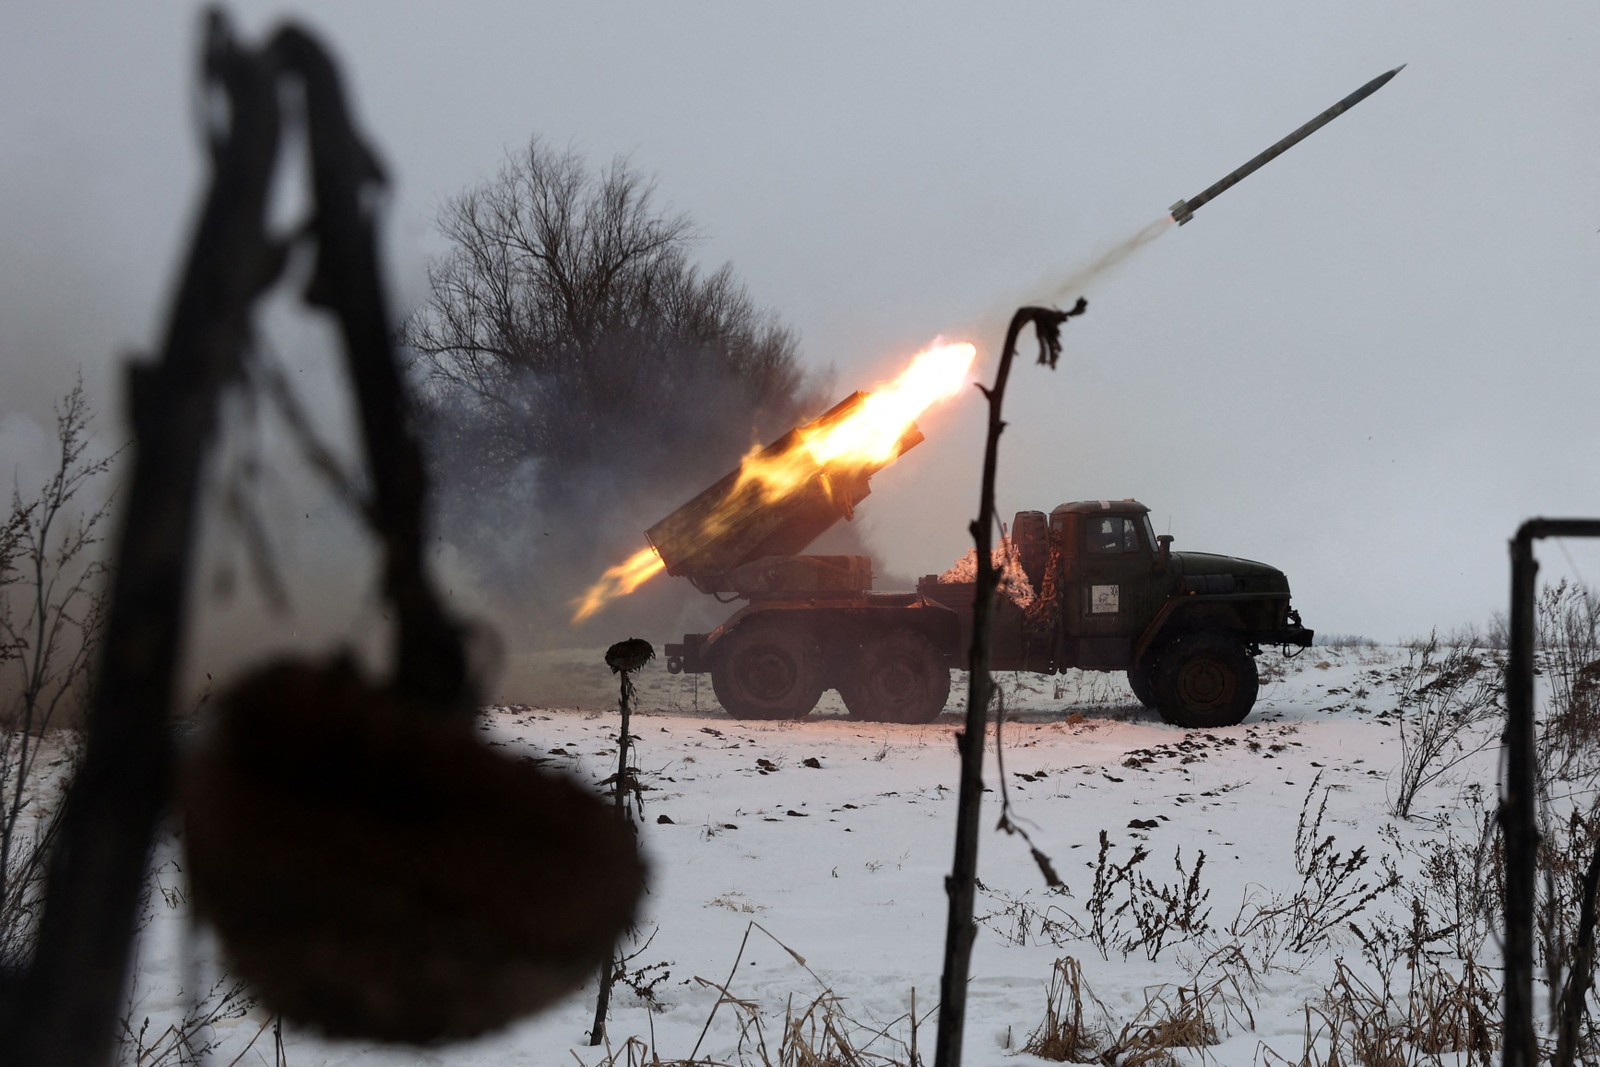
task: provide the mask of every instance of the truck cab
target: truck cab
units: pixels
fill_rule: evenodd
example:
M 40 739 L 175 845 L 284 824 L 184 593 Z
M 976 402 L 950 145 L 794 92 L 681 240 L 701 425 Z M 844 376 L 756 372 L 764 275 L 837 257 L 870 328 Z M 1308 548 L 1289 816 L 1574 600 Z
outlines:
M 1027 510 L 1016 514 L 1010 536 L 1032 597 L 1002 597 L 995 613 L 991 660 L 995 669 L 1050 673 L 1071 669 L 1126 672 L 1135 695 L 1169 722 L 1194 727 L 1222 726 L 1241 721 L 1253 706 L 1259 683 L 1254 658 L 1268 646 L 1306 647 L 1313 637 L 1290 606 L 1289 581 L 1279 569 L 1255 561 L 1207 553 L 1174 553 L 1170 536 L 1155 535 L 1147 507 L 1134 499 L 1080 501 L 1063 504 L 1048 513 Z M 918 592 L 970 617 L 971 583 L 944 583 L 931 576 L 919 583 Z M 971 643 L 968 624 L 961 636 L 964 648 Z
M 1125 670 L 1133 663 L 1133 638 L 1167 595 L 1165 557 L 1158 551 L 1147 508 L 1133 501 L 1064 503 L 1049 514 L 1050 543 L 1059 547 L 1054 559 L 1061 572 L 1055 578 L 1060 598 L 1060 621 L 1057 654 L 1061 661 L 1089 669 Z

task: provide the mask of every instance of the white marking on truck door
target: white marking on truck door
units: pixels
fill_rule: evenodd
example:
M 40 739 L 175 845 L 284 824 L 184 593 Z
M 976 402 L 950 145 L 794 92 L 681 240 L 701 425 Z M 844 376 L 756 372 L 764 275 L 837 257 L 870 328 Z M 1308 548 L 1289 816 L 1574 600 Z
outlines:
M 1120 589 L 1119 585 L 1091 585 L 1091 614 L 1112 613 L 1118 613 L 1120 609 L 1119 605 Z

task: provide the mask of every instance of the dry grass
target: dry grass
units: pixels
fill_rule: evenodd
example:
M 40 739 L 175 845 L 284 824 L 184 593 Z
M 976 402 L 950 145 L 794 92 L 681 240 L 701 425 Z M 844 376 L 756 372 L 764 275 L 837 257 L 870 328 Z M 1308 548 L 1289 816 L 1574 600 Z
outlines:
M 1056 960 L 1047 993 L 1046 1016 L 1021 1049 L 1024 1053 L 1059 1062 L 1114 1064 L 1118 1067 L 1166 1067 L 1177 1063 L 1170 1050 L 1180 1048 L 1202 1049 L 1216 1044 L 1235 1025 L 1254 1030 L 1255 1020 L 1237 983 L 1231 978 L 1220 979 L 1207 986 L 1161 986 L 1148 992 L 1143 1009 L 1112 1036 L 1107 1010 L 1089 988 L 1077 961 L 1070 957 Z M 1092 1004 L 1097 1021 L 1089 1020 L 1084 1004 Z
M 1102 1050 L 1109 1044 L 1111 1034 L 1103 1025 L 1091 1025 L 1085 1020 L 1084 1004 L 1085 996 L 1094 1001 L 1093 993 L 1089 992 L 1079 964 L 1072 956 L 1055 961 L 1047 992 L 1045 1018 L 1029 1037 L 1021 1051 L 1056 1062 L 1092 1063 L 1100 1062 Z
M 736 913 L 756 914 L 768 910 L 766 906 L 750 901 L 737 891 L 730 891 L 713 898 L 707 902 L 707 907 L 720 907 Z
M 592 1067 L 796 1067 L 914 1067 L 922 1062 L 916 1047 L 916 1019 L 914 1010 L 880 1030 L 864 1027 L 845 1013 L 840 999 L 827 990 L 800 1009 L 790 1002 L 778 1031 L 776 1044 L 769 1044 L 766 1024 L 756 1003 L 727 996 L 721 1003 L 731 1004 L 741 1012 L 741 1035 L 734 1061 L 710 1058 L 662 1059 L 651 1044 L 632 1036 L 617 1050 L 607 1046 L 606 1056 Z M 888 1029 L 909 1019 L 911 1023 L 911 1043 L 904 1045 L 886 1038 Z M 880 1051 L 873 1047 L 881 1042 L 890 1047 Z M 578 1064 L 590 1067 L 580 1058 Z
M 1490 1067 L 1500 1040 L 1501 1023 L 1497 1008 L 1497 991 L 1490 984 L 1484 968 L 1469 963 L 1458 977 L 1424 957 L 1409 970 L 1410 980 L 1403 996 L 1385 982 L 1375 987 L 1357 975 L 1341 961 L 1335 964 L 1335 976 L 1319 1004 L 1307 1008 L 1306 1044 L 1301 1059 L 1295 1062 L 1264 1049 L 1266 1061 L 1306 1067 L 1406 1067 L 1423 1062 L 1438 1062 L 1442 1056 L 1454 1056 L 1463 1064 Z M 1313 1029 L 1311 1014 L 1320 1018 L 1320 1025 Z
M 801 1013 L 786 1012 L 783 1034 L 774 1067 L 901 1067 L 918 1062 L 914 1051 L 905 1059 L 896 1058 L 894 1053 L 874 1052 L 871 1046 L 884 1036 L 884 1031 L 862 1031 L 862 1027 L 844 1013 L 840 1001 L 829 991 L 813 1000 Z
M 843 1001 L 817 977 L 800 954 L 776 938 L 759 923 L 749 923 L 727 980 L 721 984 L 698 976 L 694 982 L 719 993 L 696 1045 L 686 1058 L 663 1059 L 653 1042 L 630 1036 L 619 1049 L 606 1044 L 606 1055 L 592 1067 L 920 1067 L 919 1029 L 935 1009 L 919 1012 L 914 988 L 909 1011 L 883 1025 L 863 1023 L 846 1013 Z M 787 953 L 822 989 L 800 1007 L 791 994 L 780 1021 L 766 1017 L 756 999 L 738 996 L 730 990 L 752 933 L 758 931 Z M 700 1048 L 718 1012 L 726 1006 L 738 1016 L 739 1037 L 731 1060 L 700 1056 Z M 580 1067 L 591 1066 L 573 1052 Z
M 1463 976 L 1457 977 L 1436 967 L 1420 967 L 1408 995 L 1407 1040 L 1421 1052 L 1431 1055 L 1446 1053 L 1464 1053 L 1486 1066 L 1499 1040 L 1498 991 L 1489 985 L 1483 968 L 1468 963 Z
M 1205 986 L 1160 987 L 1148 993 L 1145 1006 L 1136 1017 L 1122 1028 L 1113 1044 L 1104 1054 L 1105 1062 L 1124 1067 L 1165 1067 L 1177 1063 L 1170 1050 L 1180 1048 L 1201 1049 L 1218 1044 L 1234 1025 L 1255 1029 L 1254 1017 L 1236 981 L 1226 977 Z

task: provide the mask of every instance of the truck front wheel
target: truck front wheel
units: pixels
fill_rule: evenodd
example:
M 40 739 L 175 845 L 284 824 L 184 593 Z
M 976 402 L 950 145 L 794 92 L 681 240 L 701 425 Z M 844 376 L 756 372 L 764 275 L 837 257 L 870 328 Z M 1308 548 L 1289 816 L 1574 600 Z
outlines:
M 813 710 L 823 690 L 820 646 L 804 628 L 776 620 L 758 620 L 744 623 L 718 643 L 711 671 L 714 694 L 725 710 L 735 718 L 772 720 L 804 718 Z
M 1248 715 L 1255 702 L 1260 684 L 1255 662 L 1236 636 L 1219 630 L 1182 635 L 1170 643 L 1157 658 L 1151 678 L 1156 707 L 1165 722 L 1189 728 L 1210 728 L 1238 724 Z
M 933 643 L 925 634 L 909 630 L 894 630 L 866 636 L 858 658 L 838 687 L 849 714 L 857 720 L 903 723 L 925 723 L 933 721 L 944 708 L 950 691 L 950 670 Z

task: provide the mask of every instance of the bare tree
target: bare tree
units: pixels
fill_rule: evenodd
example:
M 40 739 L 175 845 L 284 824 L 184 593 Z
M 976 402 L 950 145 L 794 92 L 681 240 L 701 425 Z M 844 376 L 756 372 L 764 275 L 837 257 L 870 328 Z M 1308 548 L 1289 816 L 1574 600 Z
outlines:
M 530 460 L 539 461 L 539 489 L 558 497 L 599 470 L 631 472 L 631 485 L 652 485 L 711 449 L 722 463 L 774 423 L 792 422 L 802 381 L 793 333 L 755 305 L 728 265 L 703 275 L 687 256 L 698 234 L 686 216 L 657 209 L 653 185 L 621 159 L 593 172 L 579 155 L 554 151 L 535 138 L 490 180 L 449 202 L 439 220 L 452 251 L 430 270 L 430 297 L 408 320 L 403 334 L 428 390 L 438 462 L 493 485 L 507 470 Z
M 91 413 L 80 380 L 57 407 L 57 462 L 45 485 L 25 498 L 20 486 L 13 487 L 10 515 L 0 529 L 0 971 L 15 971 L 27 962 L 40 899 L 46 859 L 56 822 L 40 809 L 47 807 L 44 791 L 62 782 L 40 783 L 37 764 L 47 730 L 82 705 L 104 603 L 101 587 L 104 569 L 94 550 L 109 504 L 84 509 L 82 495 L 108 469 L 114 457 L 92 458 L 89 453 Z

